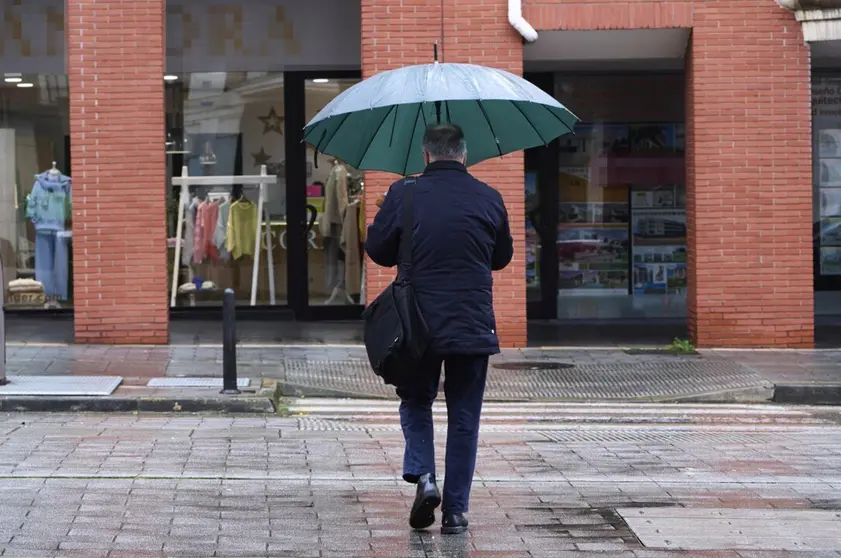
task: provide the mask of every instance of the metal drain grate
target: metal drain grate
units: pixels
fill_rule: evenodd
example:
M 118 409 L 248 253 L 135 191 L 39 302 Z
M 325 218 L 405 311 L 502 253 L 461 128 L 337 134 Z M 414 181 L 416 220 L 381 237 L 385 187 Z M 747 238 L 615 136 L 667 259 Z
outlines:
M 146 387 L 169 388 L 181 388 L 198 387 L 217 388 L 221 389 L 223 386 L 223 378 L 182 377 L 166 377 L 164 378 L 154 378 L 149 380 Z M 241 388 L 250 386 L 250 379 L 246 378 L 237 378 L 237 386 Z
M 614 443 L 688 445 L 700 444 L 717 446 L 724 445 L 763 445 L 780 441 L 778 437 L 767 434 L 753 433 L 703 432 L 687 430 L 653 429 L 640 430 L 630 429 L 617 429 L 597 431 L 541 431 L 540 433 L 553 442 L 564 443 Z
M 653 359 L 634 362 L 597 363 L 577 364 L 573 367 L 554 369 L 502 369 L 490 368 L 485 400 L 554 400 L 627 399 L 680 397 L 741 389 L 767 387 L 767 382 L 749 368 L 734 363 L 696 359 Z M 303 388 L 332 390 L 358 396 L 395 397 L 394 388 L 386 385 L 371 370 L 366 360 L 309 360 L 285 359 L 283 363 L 284 380 L 290 384 Z
M 524 362 L 505 362 L 491 365 L 493 368 L 503 370 L 526 370 L 531 371 L 554 370 L 559 370 L 573 368 L 575 364 L 547 361 L 528 361 Z

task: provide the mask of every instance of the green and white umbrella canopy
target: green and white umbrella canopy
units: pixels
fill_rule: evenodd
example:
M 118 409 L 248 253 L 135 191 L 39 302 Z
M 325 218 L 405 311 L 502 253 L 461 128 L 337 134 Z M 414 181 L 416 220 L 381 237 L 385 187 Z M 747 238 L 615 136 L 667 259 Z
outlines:
M 416 174 L 423 170 L 422 137 L 428 124 L 451 123 L 459 125 L 464 130 L 468 152 L 468 166 L 516 151 L 547 144 L 559 136 L 571 132 L 578 118 L 550 95 L 527 81 L 506 71 L 471 64 L 434 63 L 406 67 L 378 74 L 359 83 L 338 95 L 314 117 L 304 129 L 304 140 L 319 152 L 336 157 L 359 170 L 379 170 L 404 175 Z

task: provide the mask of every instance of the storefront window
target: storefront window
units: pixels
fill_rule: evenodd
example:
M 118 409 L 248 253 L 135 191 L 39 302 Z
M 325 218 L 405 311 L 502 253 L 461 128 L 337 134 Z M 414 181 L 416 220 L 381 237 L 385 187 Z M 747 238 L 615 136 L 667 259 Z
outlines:
M 71 192 L 69 149 L 69 105 L 64 46 L 64 0 L 44 0 L 33 2 L 2 0 L 0 7 L 8 32 L 2 36 L 3 55 L 0 59 L 0 155 L 0 257 L 2 261 L 5 305 L 7 309 L 40 309 L 71 308 L 73 303 L 72 273 Z
M 317 0 L 302 3 L 285 0 L 249 0 L 210 5 L 200 0 L 167 0 L 166 6 L 167 156 L 170 177 L 180 176 L 184 166 L 190 176 L 259 175 L 262 165 L 273 178 L 266 189 L 262 213 L 258 187 L 229 184 L 189 187 L 182 235 L 178 236 L 179 188 L 170 184 L 168 218 L 171 303 L 176 307 L 220 306 L 224 289 L 233 288 L 239 305 L 270 306 L 307 305 L 301 294 L 304 276 L 294 274 L 309 262 L 309 304 L 348 304 L 359 298 L 355 269 L 343 256 L 342 236 L 334 237 L 335 229 L 321 230 L 323 207 L 330 180 L 328 160 L 317 166 L 309 155 L 305 178 L 300 168 L 301 152 L 288 153 L 288 127 L 302 115 L 311 116 L 339 91 L 337 82 L 308 82 L 303 92 L 301 72 L 326 72 L 360 68 L 360 4 L 338 0 Z M 316 218 L 307 232 L 307 255 L 300 251 L 303 233 L 298 217 L 303 212 L 304 186 L 309 214 Z M 347 169 L 349 184 L 358 184 L 354 169 Z M 297 205 L 290 209 L 288 199 Z
M 560 77 L 556 81 L 556 95 L 582 119 L 574 134 L 561 137 L 559 162 L 558 223 L 556 245 L 558 256 L 558 317 L 562 319 L 590 319 L 680 317 L 686 316 L 686 216 L 684 106 L 684 76 L 677 74 L 639 75 Z
M 820 74 L 812 77 L 813 142 L 813 226 L 815 305 L 816 315 L 832 315 L 841 313 L 841 74 Z
M 177 272 L 175 306 L 220 305 L 224 289 L 233 288 L 239 304 L 275 305 L 286 303 L 286 207 L 283 74 L 279 72 L 213 72 L 167 75 L 167 158 L 171 176 L 180 176 L 185 168 L 189 176 L 210 176 L 225 177 L 260 174 L 262 166 L 266 166 L 267 174 L 277 176 L 264 189 L 264 212 L 258 212 L 260 192 L 258 185 L 239 186 L 233 181 L 220 185 L 190 187 L 186 201 L 181 208 L 180 187 L 171 186 L 167 215 L 169 233 L 168 254 L 172 274 Z M 176 250 L 179 212 L 184 216 L 180 250 Z M 260 238 L 256 283 L 252 279 L 255 274 L 255 240 Z

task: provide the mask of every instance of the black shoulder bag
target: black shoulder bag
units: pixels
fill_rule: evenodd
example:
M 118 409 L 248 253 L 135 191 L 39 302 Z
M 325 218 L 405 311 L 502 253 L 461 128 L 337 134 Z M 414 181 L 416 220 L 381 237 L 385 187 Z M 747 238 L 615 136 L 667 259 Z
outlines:
M 403 384 L 417 372 L 421 360 L 429 346 L 430 338 L 429 330 L 417 304 L 412 284 L 412 254 L 414 213 L 413 208 L 415 179 L 408 179 L 404 182 L 403 209 L 403 224 L 400 245 L 400 259 L 397 278 L 363 311 L 364 333 L 364 342 L 370 363 L 374 371 L 387 384 L 398 386 Z

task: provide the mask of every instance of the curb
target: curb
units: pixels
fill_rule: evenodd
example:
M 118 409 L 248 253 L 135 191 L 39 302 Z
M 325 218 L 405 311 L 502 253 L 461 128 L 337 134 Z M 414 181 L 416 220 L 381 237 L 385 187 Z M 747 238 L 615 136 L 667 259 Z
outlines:
M 118 413 L 143 412 L 158 413 L 189 413 L 210 412 L 240 414 L 275 414 L 275 406 L 271 399 L 260 397 L 236 397 L 178 398 L 154 397 L 140 398 L 118 397 L 69 397 L 47 396 L 10 396 L 0 398 L 0 412 L 79 412 Z
M 608 402 L 671 403 L 698 403 L 721 404 L 743 403 L 748 404 L 765 404 L 774 401 L 774 385 L 767 383 L 760 386 L 737 388 L 716 392 L 685 395 L 649 396 L 604 399 L 577 397 L 535 398 L 519 398 L 485 397 L 486 402 L 535 402 L 546 401 L 571 403 Z M 278 380 L 276 384 L 276 398 L 325 398 L 387 400 L 397 400 L 396 395 L 386 396 L 379 394 L 363 394 L 335 389 L 299 385 Z M 438 396 L 444 396 L 442 391 Z
M 396 400 L 396 395 L 392 396 L 385 396 L 377 394 L 361 394 L 337 389 L 303 386 L 282 381 L 283 380 L 276 380 L 276 396 L 287 398 L 291 397 L 296 398 L 302 397 L 323 398 L 360 399 L 389 400 Z
M 806 384 L 804 385 L 776 385 L 774 391 L 774 396 L 772 401 L 776 403 L 808 405 L 841 405 L 841 384 Z

